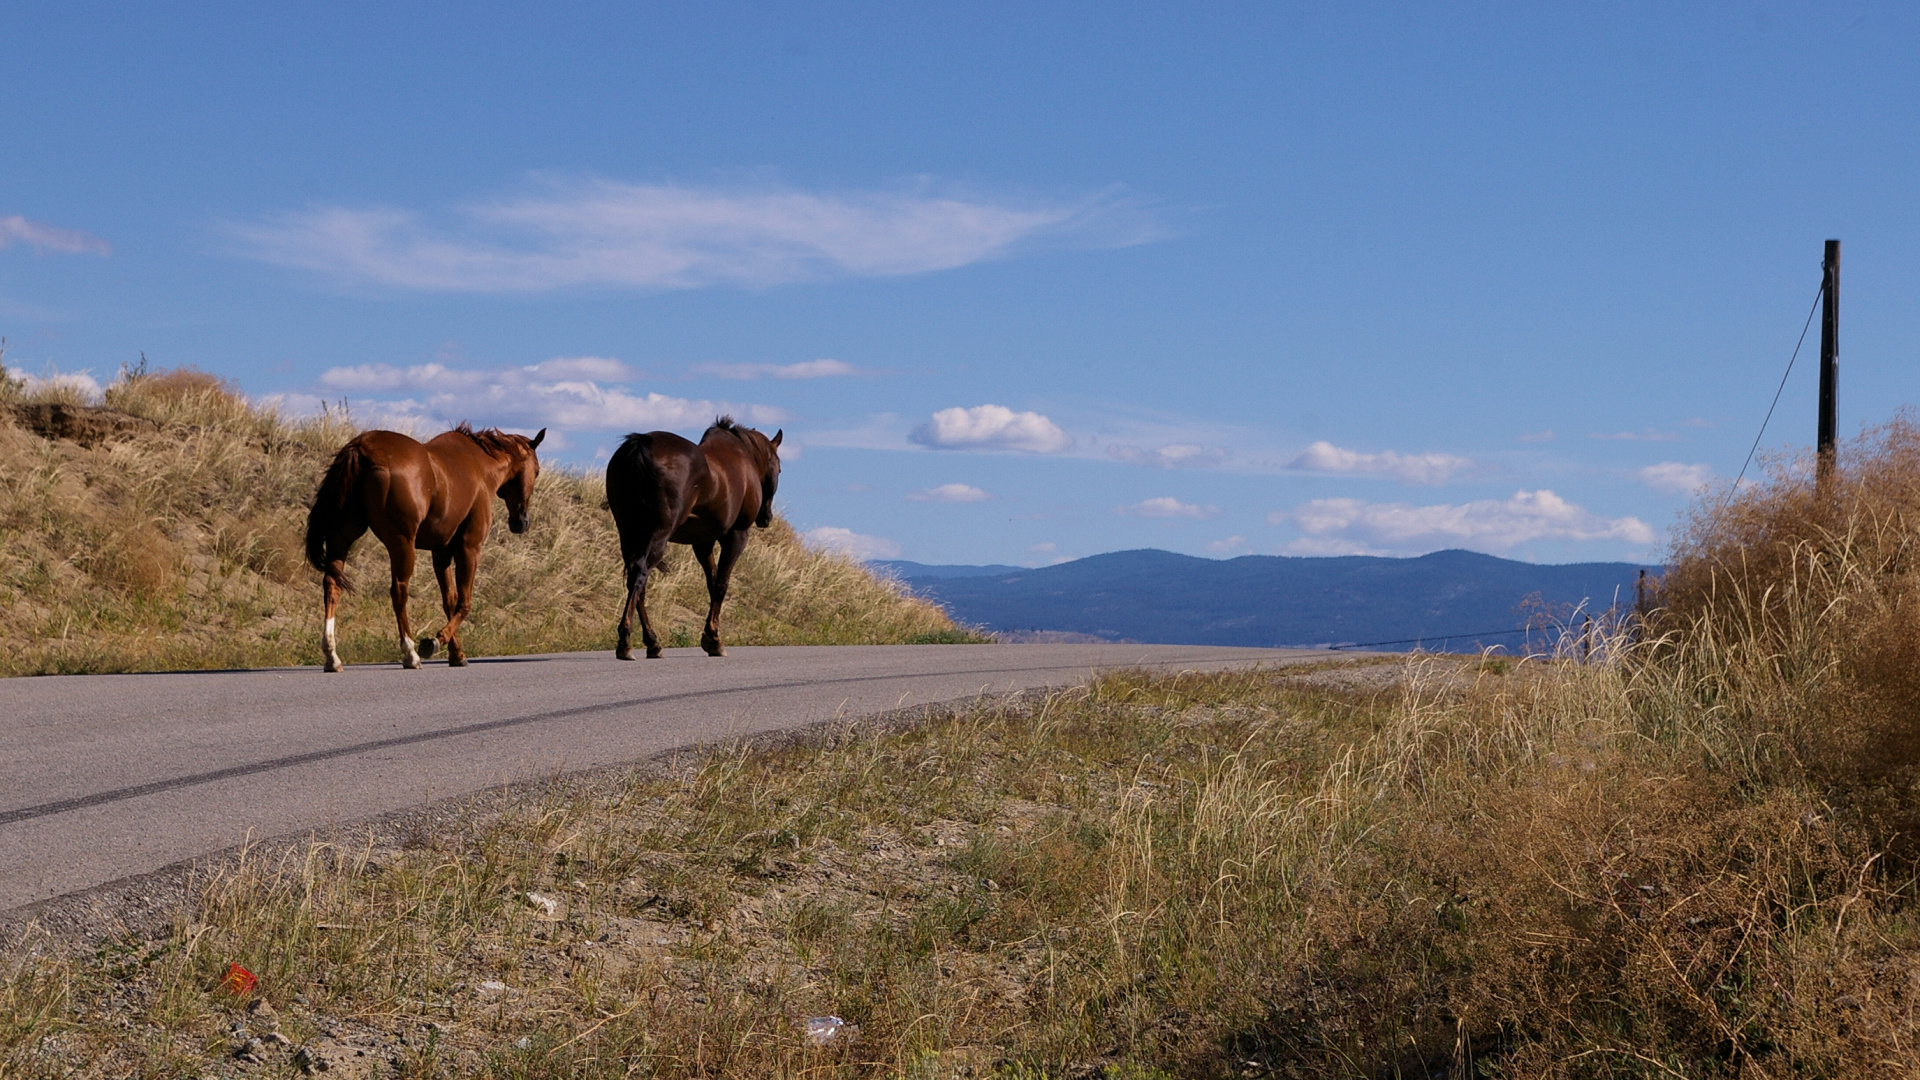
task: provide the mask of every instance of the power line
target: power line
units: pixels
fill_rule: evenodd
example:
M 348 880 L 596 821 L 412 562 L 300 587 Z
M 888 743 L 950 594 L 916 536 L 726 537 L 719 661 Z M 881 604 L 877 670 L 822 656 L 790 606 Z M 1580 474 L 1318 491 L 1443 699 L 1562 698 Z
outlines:
M 1824 275 L 1821 285 L 1818 289 L 1801 334 L 1765 418 L 1734 483 L 1723 497 L 1721 509 L 1724 510 L 1747 470 L 1774 412 L 1798 355 L 1826 287 Z

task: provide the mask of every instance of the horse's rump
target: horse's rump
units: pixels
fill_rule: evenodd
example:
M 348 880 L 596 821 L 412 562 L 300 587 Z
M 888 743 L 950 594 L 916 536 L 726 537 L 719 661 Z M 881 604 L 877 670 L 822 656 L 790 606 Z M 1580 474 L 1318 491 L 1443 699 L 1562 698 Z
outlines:
M 622 534 L 624 548 L 630 535 L 644 549 L 647 535 L 663 525 L 669 528 L 678 525 L 708 466 L 699 447 L 672 432 L 630 433 L 609 460 L 606 476 L 607 503 Z
M 340 525 L 353 523 L 354 515 L 364 519 L 364 509 L 354 497 L 367 457 L 362 445 L 362 438 L 357 436 L 338 451 L 317 492 L 309 514 L 305 538 L 306 556 L 315 570 L 325 572 L 333 556 L 328 549 L 328 542 Z

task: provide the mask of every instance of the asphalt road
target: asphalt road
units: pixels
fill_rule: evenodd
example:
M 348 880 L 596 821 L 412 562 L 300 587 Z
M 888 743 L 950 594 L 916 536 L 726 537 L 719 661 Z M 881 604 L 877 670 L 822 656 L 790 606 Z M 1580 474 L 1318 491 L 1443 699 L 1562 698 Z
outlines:
M 1325 659 L 1326 652 L 1153 645 L 737 647 L 715 660 L 694 649 L 670 650 L 664 660 L 620 663 L 604 652 L 482 659 L 461 670 L 433 662 L 415 673 L 390 665 L 353 666 L 336 676 L 314 668 L 0 679 L 0 912 L 151 871 L 241 844 L 356 821 L 500 785 L 637 761 L 670 749 L 911 706 L 1083 680 L 1095 668 L 1142 666 L 1162 671 Z

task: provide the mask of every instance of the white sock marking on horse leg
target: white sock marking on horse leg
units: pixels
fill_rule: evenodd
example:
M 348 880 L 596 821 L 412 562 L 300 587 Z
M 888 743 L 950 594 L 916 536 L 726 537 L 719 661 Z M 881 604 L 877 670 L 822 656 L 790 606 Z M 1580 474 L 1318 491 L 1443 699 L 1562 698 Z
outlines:
M 414 641 L 410 636 L 402 639 L 406 658 L 404 666 L 409 669 L 417 669 L 422 665 Z
M 329 617 L 325 619 L 323 634 L 323 646 L 326 657 L 336 667 L 341 666 L 337 650 L 336 639 L 335 618 Z

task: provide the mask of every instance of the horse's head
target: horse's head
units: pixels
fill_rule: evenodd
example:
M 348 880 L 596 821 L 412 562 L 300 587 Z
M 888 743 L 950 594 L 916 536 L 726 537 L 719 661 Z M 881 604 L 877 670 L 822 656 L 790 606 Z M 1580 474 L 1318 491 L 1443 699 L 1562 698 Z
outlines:
M 767 463 L 762 473 L 762 502 L 755 524 L 761 528 L 771 527 L 773 515 L 773 500 L 777 489 L 781 468 L 778 450 L 783 438 L 783 429 L 779 429 L 771 439 L 760 436 L 767 444 Z
M 536 451 L 547 430 L 543 428 L 531 439 L 513 437 L 524 446 L 524 452 L 514 454 L 507 478 L 497 492 L 506 504 L 510 531 L 516 534 L 525 533 L 529 527 L 530 503 L 540 469 Z

